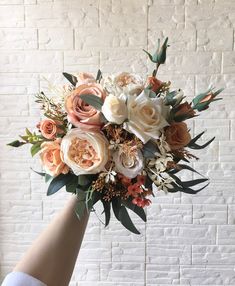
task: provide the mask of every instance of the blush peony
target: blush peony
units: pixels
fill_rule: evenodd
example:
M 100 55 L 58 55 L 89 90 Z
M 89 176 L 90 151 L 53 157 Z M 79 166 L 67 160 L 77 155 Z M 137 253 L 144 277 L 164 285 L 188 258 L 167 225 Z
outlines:
M 61 149 L 64 157 L 64 161 L 72 170 L 76 175 L 87 174 L 95 174 L 100 172 L 104 169 L 109 157 L 108 148 L 108 142 L 102 133 L 93 131 L 89 131 L 82 129 L 78 128 L 74 128 L 63 137 L 61 144 Z

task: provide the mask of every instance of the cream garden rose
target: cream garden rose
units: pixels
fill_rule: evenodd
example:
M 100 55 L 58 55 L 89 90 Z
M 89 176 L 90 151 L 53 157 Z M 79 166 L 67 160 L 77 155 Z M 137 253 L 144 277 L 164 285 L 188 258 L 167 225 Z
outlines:
M 64 162 L 71 168 L 75 175 L 90 174 L 95 174 L 100 172 L 104 169 L 109 157 L 108 150 L 108 142 L 102 133 L 94 131 L 90 131 L 79 128 L 75 128 L 70 130 L 67 134 L 62 140 L 61 145 L 61 149 L 64 158 Z
M 163 107 L 163 98 L 158 98 L 150 99 L 144 90 L 138 97 L 129 96 L 127 101 L 128 115 L 128 122 L 124 122 L 124 129 L 134 134 L 144 143 L 151 139 L 158 139 L 160 134 L 160 130 L 165 127 L 169 125 L 163 115 L 165 111 Z
M 124 100 L 115 96 L 111 94 L 105 98 L 105 99 L 104 103 L 102 107 L 102 112 L 108 121 L 118 124 L 122 124 L 127 117 L 128 111 L 127 113 L 127 108 L 126 104 Z
M 115 170 L 120 173 L 126 177 L 131 178 L 135 178 L 143 169 L 144 164 L 143 161 L 144 161 L 142 153 L 138 150 L 128 155 L 120 148 L 120 149 L 114 152 L 113 155 L 113 160 L 115 163 Z

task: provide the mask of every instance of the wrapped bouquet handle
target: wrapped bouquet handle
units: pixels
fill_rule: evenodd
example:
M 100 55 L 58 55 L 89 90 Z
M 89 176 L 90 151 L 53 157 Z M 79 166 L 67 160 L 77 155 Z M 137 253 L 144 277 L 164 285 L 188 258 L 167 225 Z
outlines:
M 168 44 L 168 38 L 161 44 L 159 39 L 156 51 L 152 54 L 144 50 L 154 65 L 152 74 L 143 78 L 137 74 L 125 72 L 104 76 L 99 69 L 96 76 L 83 72 L 76 74 L 62 73 L 69 83 L 60 88 L 53 88 L 56 94 L 55 98 L 49 98 L 42 91 L 36 97 L 36 102 L 40 105 L 45 118 L 39 122 L 35 131 L 26 130 L 26 134 L 22 135 L 20 139 L 8 144 L 17 147 L 30 143 L 32 156 L 38 153 L 41 159 L 43 171 L 37 173 L 45 178 L 49 184 L 47 195 L 52 195 L 65 186 L 66 191 L 76 195 L 79 199 L 75 210 L 78 218 L 82 218 L 85 212 L 95 210 L 97 202 L 101 202 L 105 216 L 105 227 L 109 224 L 112 210 L 117 220 L 131 232 L 139 234 L 138 230 L 132 221 L 128 211 L 133 212 L 146 222 L 146 215 L 144 209 L 150 205 L 152 196 L 157 196 L 159 191 L 170 192 L 184 192 L 192 195 L 204 189 L 208 184 L 208 178 L 194 170 L 188 163 L 193 159 L 198 159 L 192 151 L 205 148 L 213 141 L 214 137 L 207 142 L 199 144 L 204 132 L 193 137 L 187 123 L 191 119 L 208 109 L 212 102 L 219 100 L 218 96 L 223 89 L 216 90 L 211 87 L 206 91 L 198 95 L 189 103 L 181 89 L 172 90 L 170 81 L 165 82 L 156 76 L 160 66 L 165 63 Z M 194 173 L 194 180 L 182 181 L 179 175 L 182 170 Z

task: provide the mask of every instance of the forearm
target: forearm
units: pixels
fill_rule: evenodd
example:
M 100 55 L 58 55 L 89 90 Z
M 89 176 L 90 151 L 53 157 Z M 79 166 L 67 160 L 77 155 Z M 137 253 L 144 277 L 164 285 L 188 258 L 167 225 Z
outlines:
M 49 286 L 67 286 L 70 280 L 77 257 L 79 252 L 89 216 L 87 213 L 80 221 L 76 216 L 74 209 L 77 198 L 74 196 L 68 203 L 64 209 L 56 216 L 52 222 L 38 238 L 31 247 L 20 262 L 16 266 L 14 270 L 24 272 L 40 280 Z

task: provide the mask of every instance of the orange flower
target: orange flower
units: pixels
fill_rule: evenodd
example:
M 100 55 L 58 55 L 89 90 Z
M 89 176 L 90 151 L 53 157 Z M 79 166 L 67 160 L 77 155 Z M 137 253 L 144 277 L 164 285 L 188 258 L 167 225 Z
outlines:
M 187 125 L 183 122 L 174 122 L 168 127 L 166 127 L 165 132 L 166 140 L 169 145 L 170 145 L 171 149 L 171 150 L 175 150 L 180 149 L 187 145 L 191 140 L 191 137 L 188 131 Z
M 46 142 L 42 143 L 41 148 L 40 156 L 44 167 L 46 172 L 52 176 L 57 176 L 62 173 L 65 174 L 69 172 L 69 168 L 68 167 L 62 160 L 60 148 L 60 145 L 61 139 L 57 139 L 57 140 L 49 142 Z
M 149 86 L 151 86 L 151 90 L 154 92 L 156 92 L 161 87 L 162 83 L 161 81 L 156 78 L 152 76 L 151 76 L 149 77 L 148 77 L 146 85 Z
M 60 134 L 64 132 L 57 126 L 61 125 L 61 123 L 57 121 L 55 121 L 51 119 L 45 119 L 40 122 L 37 127 L 38 127 L 41 132 L 42 136 L 50 140 L 55 138 L 56 136 L 56 134 L 60 133 Z
M 132 201 L 132 203 L 140 207 L 144 208 L 145 206 L 149 206 L 151 204 L 151 200 L 145 198 L 137 197 L 138 198 L 134 198 Z

